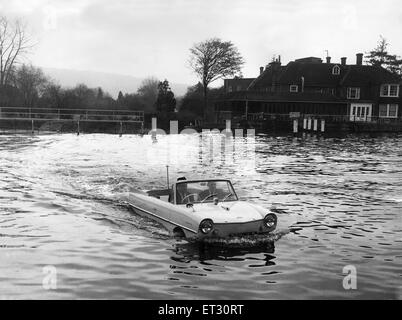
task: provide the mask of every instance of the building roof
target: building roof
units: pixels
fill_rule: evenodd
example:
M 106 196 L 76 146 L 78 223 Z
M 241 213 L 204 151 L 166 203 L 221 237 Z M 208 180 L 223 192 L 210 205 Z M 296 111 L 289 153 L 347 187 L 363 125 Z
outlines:
M 338 65 L 341 68 L 340 75 L 333 75 L 332 72 L 333 69 L 336 64 L 310 63 L 290 62 L 285 68 L 278 80 L 278 84 L 285 84 L 300 83 L 302 76 L 304 79 L 305 86 L 336 86 L 339 82 L 343 74 L 345 74 L 346 70 L 345 66 Z
M 228 81 L 234 83 L 244 83 L 246 85 L 252 84 L 250 83 L 256 79 L 254 78 L 234 78 L 232 79 L 225 79 L 225 81 Z
M 354 85 L 359 86 L 392 83 L 402 83 L 401 79 L 387 70 L 383 68 L 378 66 L 356 65 L 348 65 L 346 72 L 342 78 L 340 84 L 344 86 L 349 86 Z
M 251 83 L 248 90 L 259 90 L 270 87 L 275 83 L 275 85 L 281 85 L 300 84 L 303 77 L 305 86 L 332 87 L 352 85 L 357 85 L 361 86 L 368 85 L 378 85 L 382 83 L 402 83 L 401 79 L 383 68 L 375 66 L 357 65 L 346 65 L 330 63 L 322 63 L 310 57 L 290 62 L 285 66 L 282 66 L 277 63 L 268 65 L 264 72 Z M 332 71 L 335 65 L 340 66 L 340 75 L 334 75 Z
M 295 62 L 316 63 L 322 63 L 322 59 L 317 57 L 308 57 L 304 58 L 296 59 Z

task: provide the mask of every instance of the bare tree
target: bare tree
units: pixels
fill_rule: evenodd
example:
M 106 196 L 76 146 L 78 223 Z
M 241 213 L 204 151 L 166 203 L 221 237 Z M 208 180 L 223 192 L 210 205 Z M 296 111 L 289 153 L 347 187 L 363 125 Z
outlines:
M 14 86 L 19 90 L 23 97 L 24 105 L 26 107 L 32 108 L 39 97 L 44 93 L 49 81 L 40 68 L 33 67 L 32 65 L 23 65 L 17 69 L 13 77 L 14 82 Z
M 228 76 L 233 76 L 241 72 L 241 68 L 244 63 L 244 61 L 239 52 L 232 42 L 229 41 L 225 42 L 218 38 L 213 38 L 194 45 L 190 50 L 190 67 L 198 76 L 201 79 L 203 87 L 204 103 L 204 118 L 209 117 L 211 112 L 208 108 L 208 85 L 215 80 Z
M 145 109 L 144 111 L 147 112 L 152 113 L 156 111 L 156 103 L 158 96 L 158 92 L 159 80 L 153 77 L 149 77 L 149 78 L 144 79 L 141 84 L 137 91 L 137 92 L 139 96 L 143 102 Z
M 19 21 L 11 22 L 4 16 L 0 16 L 0 88 L 9 83 L 11 79 L 11 74 L 13 71 L 16 63 L 18 62 L 19 58 L 26 54 L 33 45 L 30 38 L 27 33 L 25 25 Z
M 41 103 L 44 107 L 60 109 L 61 108 L 62 100 L 64 95 L 64 91 L 60 85 L 52 80 L 50 80 L 45 84 L 44 88 L 43 93 L 41 97 Z

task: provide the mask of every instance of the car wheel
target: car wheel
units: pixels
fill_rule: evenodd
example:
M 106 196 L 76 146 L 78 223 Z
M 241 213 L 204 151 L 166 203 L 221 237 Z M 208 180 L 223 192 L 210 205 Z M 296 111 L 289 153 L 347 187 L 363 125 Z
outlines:
M 184 238 L 186 237 L 184 231 L 179 227 L 175 227 L 177 228 L 173 229 L 173 234 L 174 238 Z

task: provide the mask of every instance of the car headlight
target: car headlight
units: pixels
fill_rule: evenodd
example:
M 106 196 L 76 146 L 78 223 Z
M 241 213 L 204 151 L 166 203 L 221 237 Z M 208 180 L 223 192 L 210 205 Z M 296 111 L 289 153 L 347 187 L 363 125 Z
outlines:
M 272 228 L 276 226 L 277 222 L 277 218 L 275 214 L 271 213 L 268 213 L 264 218 L 264 223 L 267 228 Z
M 200 224 L 199 229 L 203 234 L 207 234 L 211 232 L 213 229 L 214 225 L 212 220 L 210 219 L 204 219 Z

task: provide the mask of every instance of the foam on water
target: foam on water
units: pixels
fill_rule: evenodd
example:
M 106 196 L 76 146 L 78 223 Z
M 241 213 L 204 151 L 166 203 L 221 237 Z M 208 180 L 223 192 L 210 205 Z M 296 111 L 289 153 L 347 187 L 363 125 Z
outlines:
M 258 234 L 252 235 L 233 236 L 226 238 L 206 238 L 200 241 L 209 245 L 237 248 L 235 247 L 241 248 L 254 247 L 259 246 L 270 245 L 277 241 L 285 235 L 291 231 L 289 230 L 280 230 L 269 233 L 257 235 Z

